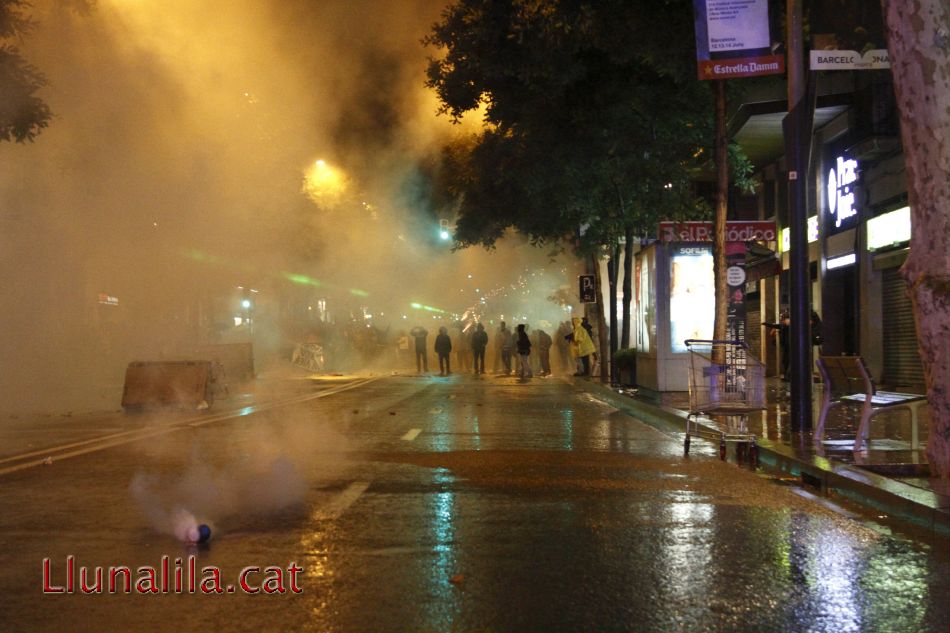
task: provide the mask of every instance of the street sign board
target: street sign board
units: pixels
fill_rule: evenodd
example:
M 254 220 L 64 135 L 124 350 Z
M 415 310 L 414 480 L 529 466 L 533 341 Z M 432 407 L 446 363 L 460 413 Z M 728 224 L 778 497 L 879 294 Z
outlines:
M 581 303 L 596 303 L 596 284 L 594 275 L 579 275 L 579 295 Z

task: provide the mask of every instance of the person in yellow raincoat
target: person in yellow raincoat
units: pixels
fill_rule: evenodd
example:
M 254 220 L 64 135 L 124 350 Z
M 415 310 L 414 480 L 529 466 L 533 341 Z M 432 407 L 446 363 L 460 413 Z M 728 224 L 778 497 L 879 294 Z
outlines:
M 592 340 L 586 329 L 582 325 L 582 318 L 573 316 L 572 321 L 573 328 L 571 334 L 566 336 L 570 341 L 570 353 L 572 358 L 580 358 L 583 366 L 583 371 L 573 374 L 576 376 L 585 376 L 590 374 L 590 356 L 595 353 L 596 349 Z

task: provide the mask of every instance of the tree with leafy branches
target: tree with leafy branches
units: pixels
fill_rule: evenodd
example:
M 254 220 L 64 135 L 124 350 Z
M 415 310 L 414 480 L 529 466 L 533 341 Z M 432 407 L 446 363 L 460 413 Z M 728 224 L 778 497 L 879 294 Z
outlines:
M 654 234 L 658 220 L 708 215 L 708 205 L 694 196 L 690 181 L 711 158 L 712 104 L 710 91 L 694 77 L 692 3 L 687 0 L 575 2 L 461 0 L 449 6 L 424 42 L 445 54 L 429 61 L 428 84 L 439 96 L 443 112 L 457 119 L 484 106 L 485 129 L 477 135 L 459 140 L 445 151 L 446 181 L 459 202 L 456 239 L 463 245 L 491 246 L 511 226 L 537 243 L 572 244 L 580 256 L 593 256 L 596 265 L 606 248 L 616 272 L 619 242 L 625 241 L 624 342 L 628 341 L 633 241 Z
M 33 140 L 48 124 L 52 115 L 48 105 L 35 93 L 47 83 L 44 75 L 24 58 L 17 47 L 10 42 L 25 37 L 36 25 L 24 12 L 30 4 L 24 0 L 0 0 L 0 141 L 15 141 L 20 143 Z

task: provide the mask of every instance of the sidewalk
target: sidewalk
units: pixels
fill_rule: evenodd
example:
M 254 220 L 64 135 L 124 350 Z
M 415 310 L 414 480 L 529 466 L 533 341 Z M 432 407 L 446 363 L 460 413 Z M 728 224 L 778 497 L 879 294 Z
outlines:
M 777 380 L 769 379 L 767 410 L 749 416 L 747 429 L 757 437 L 760 466 L 794 477 L 826 494 L 840 496 L 873 512 L 880 518 L 891 518 L 943 536 L 950 536 L 950 482 L 929 476 L 924 449 L 930 420 L 928 407 L 922 408 L 920 417 L 921 445 L 918 450 L 910 450 L 910 418 L 904 411 L 891 411 L 877 415 L 872 423 L 870 449 L 859 452 L 853 451 L 855 413 L 843 408 L 828 419 L 825 442 L 813 443 L 811 433 L 791 434 L 789 427 L 789 405 L 784 386 Z M 617 408 L 639 419 L 652 424 L 684 431 L 689 405 L 688 394 L 668 394 L 663 405 L 638 397 L 636 390 L 613 388 L 592 380 L 567 378 L 577 386 L 598 394 Z M 821 385 L 815 385 L 813 420 L 817 421 Z M 715 422 L 702 417 L 699 422 L 711 432 L 719 432 Z M 730 446 L 728 459 L 735 460 L 735 454 Z

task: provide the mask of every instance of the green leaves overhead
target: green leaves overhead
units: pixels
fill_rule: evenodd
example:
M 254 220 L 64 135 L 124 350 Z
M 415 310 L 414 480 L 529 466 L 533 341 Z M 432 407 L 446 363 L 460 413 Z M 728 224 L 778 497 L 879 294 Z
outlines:
M 40 71 L 25 60 L 15 46 L 0 41 L 0 141 L 30 142 L 47 126 L 52 115 L 46 103 L 34 94 L 46 84 L 46 79 Z M 23 0 L 0 0 L 0 40 L 21 38 L 32 30 L 34 23 L 21 12 L 29 4 Z
M 449 6 L 424 42 L 442 54 L 430 60 L 427 85 L 437 92 L 443 112 L 456 119 L 485 105 L 485 130 L 471 138 L 460 139 L 445 152 L 445 184 L 459 199 L 457 237 L 461 244 L 490 245 L 511 226 L 537 241 L 573 239 L 582 225 L 587 227 L 581 249 L 615 241 L 627 226 L 651 234 L 658 219 L 694 213 L 701 207 L 690 194 L 689 175 L 705 158 L 702 148 L 712 139 L 710 91 L 694 78 L 692 3 L 686 0 L 629 2 L 520 1 L 461 0 Z

